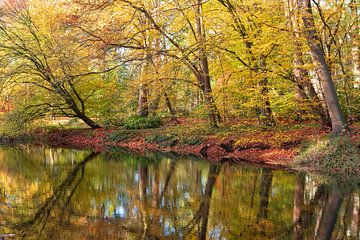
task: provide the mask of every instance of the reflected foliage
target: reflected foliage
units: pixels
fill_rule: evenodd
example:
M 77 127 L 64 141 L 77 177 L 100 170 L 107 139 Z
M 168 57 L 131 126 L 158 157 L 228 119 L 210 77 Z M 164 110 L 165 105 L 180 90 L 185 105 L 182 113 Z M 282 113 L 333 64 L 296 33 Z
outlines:
M 15 234 L 16 239 L 359 239 L 359 188 L 340 192 L 341 187 L 328 183 L 319 177 L 243 165 L 213 164 L 200 160 L 179 156 L 152 154 L 140 155 L 121 151 L 98 154 L 92 152 L 27 146 L 19 148 L 4 148 L 0 150 L 0 234 Z

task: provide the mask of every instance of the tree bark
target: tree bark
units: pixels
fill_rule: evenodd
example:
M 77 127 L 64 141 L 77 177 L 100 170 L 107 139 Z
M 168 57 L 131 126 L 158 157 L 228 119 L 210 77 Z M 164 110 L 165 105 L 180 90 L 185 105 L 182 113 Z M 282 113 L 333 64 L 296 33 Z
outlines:
M 359 88 L 360 86 L 360 49 L 359 45 L 360 45 L 359 39 L 360 33 L 360 26 L 359 28 L 360 20 L 358 11 L 359 2 L 356 1 L 358 0 L 352 0 L 350 4 L 350 7 L 352 16 L 354 23 L 351 30 L 350 35 L 352 43 L 352 61 L 353 67 L 354 83 L 354 87 Z
M 324 108 L 318 95 L 317 94 L 309 76 L 308 71 L 304 67 L 305 63 L 304 58 L 302 51 L 302 47 L 300 31 L 300 25 L 298 15 L 298 10 L 296 6 L 296 0 L 287 0 L 288 4 L 287 18 L 289 19 L 290 25 L 291 30 L 294 43 L 294 68 L 293 72 L 297 86 L 296 90 L 298 94 L 300 101 L 307 99 L 312 103 L 311 107 L 314 113 L 319 117 L 321 125 L 325 128 L 331 128 L 331 122 L 329 118 L 328 111 L 326 108 Z
M 317 74 L 323 88 L 325 99 L 326 104 L 328 108 L 331 121 L 332 129 L 332 133 L 337 134 L 350 131 L 349 129 L 340 106 L 334 83 L 332 79 L 330 71 L 325 59 L 324 53 L 322 49 L 320 44 L 320 40 L 317 34 L 315 26 L 314 18 L 311 6 L 311 0 L 297 0 L 300 8 L 302 12 L 302 18 L 304 25 L 307 42 L 310 48 L 313 60 Z
M 171 118 L 171 120 L 177 123 L 180 123 L 178 119 L 176 117 L 176 113 L 172 106 L 171 101 L 170 103 L 170 99 L 166 92 L 164 92 L 164 96 L 166 105 L 169 111 Z
M 269 93 L 268 80 L 267 76 L 262 76 L 262 78 L 259 83 L 260 91 L 261 102 L 261 106 L 259 109 L 259 117 L 258 117 L 260 122 L 263 126 L 268 127 L 274 126 L 276 125 L 275 121 L 273 117 L 270 101 Z M 260 69 L 265 69 L 266 67 L 266 61 L 263 56 L 262 58 L 261 56 L 260 63 Z
M 210 123 L 213 127 L 217 127 L 220 120 L 220 116 L 216 107 L 212 92 L 211 83 L 209 72 L 209 68 L 208 59 L 206 55 L 205 44 L 206 39 L 205 32 L 202 15 L 202 0 L 197 0 L 196 11 L 196 24 L 197 34 L 199 49 L 199 54 L 198 52 L 199 57 L 200 73 L 197 77 L 200 86 L 204 94 L 204 98 L 205 102 L 208 112 Z
M 86 115 L 81 113 L 79 116 L 80 119 L 89 126 L 93 129 L 101 128 L 101 126 L 97 124 L 91 119 Z

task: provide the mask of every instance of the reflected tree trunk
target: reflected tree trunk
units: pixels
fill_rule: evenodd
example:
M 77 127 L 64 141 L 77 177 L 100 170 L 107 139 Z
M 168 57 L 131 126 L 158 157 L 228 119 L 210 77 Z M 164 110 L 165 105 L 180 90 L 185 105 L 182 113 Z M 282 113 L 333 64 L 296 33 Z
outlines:
M 296 180 L 296 183 L 294 191 L 294 204 L 293 215 L 293 219 L 294 231 L 293 229 L 294 236 L 294 240 L 302 240 L 304 237 L 303 230 L 302 215 L 302 211 L 304 203 L 304 199 L 305 181 L 305 177 L 302 173 L 298 173 Z
M 147 203 L 147 193 L 146 193 L 148 178 L 148 167 L 141 163 L 139 163 L 139 194 L 141 207 L 140 211 L 142 223 L 142 239 L 147 239 L 148 229 L 149 228 L 148 224 Z
M 210 208 L 210 203 L 213 191 L 214 186 L 221 169 L 221 165 L 215 164 L 211 164 L 209 170 L 207 182 L 205 187 L 205 191 L 202 196 L 200 205 L 198 210 L 192 219 L 184 228 L 183 235 L 186 236 L 197 226 L 199 226 L 198 237 L 197 239 L 203 240 L 206 239 L 208 223 L 208 220 Z
M 316 232 L 315 239 L 318 240 L 330 240 L 334 229 L 338 214 L 342 201 L 343 198 L 341 194 L 338 189 L 334 188 L 332 188 L 329 192 L 326 201 L 324 205 L 322 214 L 317 233 Z
M 68 207 L 71 201 L 71 200 L 83 179 L 85 172 L 85 167 L 87 163 L 96 157 L 99 153 L 92 153 L 84 158 L 84 160 L 76 164 L 73 169 L 66 177 L 63 182 L 54 189 L 52 195 L 44 201 L 44 203 L 40 205 L 34 215 L 34 217 L 29 220 L 16 224 L 19 228 L 24 239 L 27 239 L 27 236 L 34 234 L 34 232 L 38 231 L 36 239 L 42 239 L 42 235 L 51 218 L 51 215 L 58 207 L 60 211 L 58 223 L 62 223 L 65 215 L 65 211 L 68 211 Z
M 260 187 L 260 205 L 259 210 L 257 216 L 257 222 L 259 222 L 263 219 L 267 219 L 268 215 L 269 200 L 271 187 L 273 178 L 273 173 L 271 169 L 267 169 L 265 167 L 262 171 Z
M 360 208 L 360 203 L 359 196 L 358 192 L 355 191 L 352 195 L 353 203 L 352 215 L 351 224 L 351 232 L 350 234 L 353 239 L 356 239 L 360 236 L 359 229 L 360 220 L 359 222 Z
M 160 206 L 160 175 L 159 168 L 157 165 L 154 169 L 154 174 L 152 188 L 152 214 L 151 214 L 153 219 L 152 221 L 155 228 L 153 231 L 155 234 L 159 234 L 161 231 L 161 224 L 160 219 L 161 213 L 159 208 Z
M 208 221 L 210 206 L 210 201 L 212 196 L 214 185 L 219 174 L 221 166 L 216 164 L 217 165 L 210 165 L 210 166 L 207 183 L 205 189 L 205 191 L 201 205 L 200 212 L 201 218 L 199 235 L 199 239 L 204 240 L 206 239 L 207 231 Z

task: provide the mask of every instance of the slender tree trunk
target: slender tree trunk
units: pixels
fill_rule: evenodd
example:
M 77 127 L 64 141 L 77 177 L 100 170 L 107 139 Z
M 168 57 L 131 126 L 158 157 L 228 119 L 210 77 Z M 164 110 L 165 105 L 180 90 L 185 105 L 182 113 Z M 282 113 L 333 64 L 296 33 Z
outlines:
M 79 109 L 75 102 L 71 99 L 64 97 L 65 100 L 69 106 L 69 107 L 76 115 L 79 118 L 86 124 L 93 129 L 101 128 L 101 126 L 97 124 L 85 114 L 84 109 L 82 110 Z
M 329 111 L 332 127 L 332 133 L 337 134 L 349 131 L 347 124 L 340 106 L 334 83 L 332 79 L 330 71 L 325 59 L 324 53 L 321 47 L 319 38 L 316 31 L 314 19 L 311 6 L 311 0 L 297 0 L 300 8 L 302 12 L 302 17 L 305 29 L 307 41 L 311 51 L 314 64 L 323 89 L 324 91 L 325 101 Z
M 268 127 L 274 126 L 275 124 L 275 120 L 274 120 L 271 107 L 270 102 L 268 80 L 267 76 L 263 76 L 259 83 L 260 91 L 261 102 L 261 106 L 259 109 L 259 120 L 262 125 Z M 260 62 L 260 68 L 265 70 L 266 66 L 266 60 L 262 56 Z
M 141 64 L 139 72 L 139 89 L 138 102 L 137 115 L 141 117 L 147 117 L 149 114 L 149 105 L 148 101 L 149 87 L 147 83 L 147 73 L 149 72 L 149 68 L 151 64 L 151 56 L 149 52 L 145 52 L 144 57 L 146 58 L 144 63 Z M 150 38 L 149 29 L 147 28 L 142 32 L 142 36 L 143 46 L 145 47 L 151 44 L 152 44 L 152 39 Z M 147 18 L 143 19 L 139 18 L 142 25 L 146 27 L 150 27 L 150 24 L 148 19 Z
M 166 92 L 164 92 L 164 96 L 166 105 L 169 111 L 171 118 L 171 120 L 177 123 L 180 123 L 178 119 L 176 117 L 176 113 L 171 104 L 170 99 Z
M 360 19 L 358 11 L 359 11 L 358 8 L 359 4 L 358 0 L 352 0 L 350 4 L 351 14 L 352 12 L 352 17 L 354 22 L 351 30 L 350 35 L 352 43 L 352 61 L 353 67 L 354 83 L 354 87 L 359 88 L 360 86 L 360 40 L 359 42 L 360 34 L 360 29 L 359 25 L 360 23 Z
M 202 0 L 197 0 L 196 11 L 196 25 L 199 50 L 200 75 L 197 78 L 202 90 L 204 94 L 204 98 L 209 116 L 210 123 L 213 127 L 217 127 L 220 120 L 220 115 L 215 104 L 212 92 L 210 77 L 209 72 L 209 68 L 208 59 L 206 55 L 206 51 L 205 46 L 206 38 L 202 15 Z
M 139 88 L 139 93 L 138 104 L 137 115 L 143 117 L 147 117 L 149 113 L 148 106 L 148 93 L 147 84 L 141 84 Z
M 52 86 L 57 94 L 62 97 L 62 98 L 66 103 L 71 110 L 75 113 L 76 117 L 80 118 L 83 122 L 93 129 L 101 128 L 101 126 L 97 124 L 85 114 L 85 104 L 83 100 L 78 94 L 76 91 L 77 97 L 77 98 L 80 102 L 80 108 L 79 106 L 72 96 L 67 90 L 55 83 L 53 83 Z

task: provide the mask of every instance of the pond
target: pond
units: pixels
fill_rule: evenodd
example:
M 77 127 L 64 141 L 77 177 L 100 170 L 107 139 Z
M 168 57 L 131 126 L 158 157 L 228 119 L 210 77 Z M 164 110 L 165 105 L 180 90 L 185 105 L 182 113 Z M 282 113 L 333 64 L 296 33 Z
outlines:
M 112 151 L 100 154 L 84 151 L 45 147 L 24 146 L 13 148 L 0 148 L 0 234 L 6 239 L 250 239 L 359 239 L 359 187 L 349 187 L 343 188 L 331 183 L 322 177 L 252 166 L 245 164 L 232 164 L 228 163 L 216 164 L 185 156 L 177 156 L 151 153 L 141 155 L 124 151 Z

